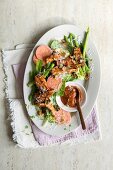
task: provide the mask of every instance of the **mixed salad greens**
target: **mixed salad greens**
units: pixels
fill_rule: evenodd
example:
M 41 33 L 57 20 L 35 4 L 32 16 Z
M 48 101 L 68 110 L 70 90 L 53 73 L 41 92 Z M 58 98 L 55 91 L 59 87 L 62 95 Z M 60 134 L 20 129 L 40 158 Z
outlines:
M 69 124 L 71 121 L 71 115 L 70 113 L 65 111 L 60 108 L 59 107 L 56 102 L 56 95 L 63 96 L 66 82 L 70 81 L 74 81 L 79 79 L 88 81 L 91 70 L 90 63 L 90 59 L 87 54 L 87 48 L 89 32 L 89 28 L 87 28 L 87 29 L 84 36 L 83 42 L 79 43 L 77 37 L 77 36 L 72 33 L 71 32 L 68 36 L 64 35 L 64 38 L 61 40 L 54 40 L 50 41 L 48 46 L 44 45 L 37 47 L 35 54 L 33 57 L 33 68 L 31 72 L 30 70 L 29 76 L 29 80 L 28 85 L 31 89 L 31 92 L 29 96 L 29 100 L 33 106 L 34 105 L 35 105 L 37 110 L 37 114 L 44 120 L 44 124 L 46 122 L 62 124 Z

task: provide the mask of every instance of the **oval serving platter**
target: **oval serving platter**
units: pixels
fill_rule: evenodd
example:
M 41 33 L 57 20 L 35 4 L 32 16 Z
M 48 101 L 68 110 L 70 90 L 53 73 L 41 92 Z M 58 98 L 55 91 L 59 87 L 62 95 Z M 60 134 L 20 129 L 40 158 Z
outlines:
M 34 123 L 39 129 L 48 134 L 56 136 L 61 136 L 67 134 L 75 129 L 80 125 L 79 114 L 77 113 L 73 114 L 71 124 L 71 126 L 62 125 L 58 125 L 54 124 L 52 126 L 49 122 L 46 126 L 42 126 L 42 120 L 38 116 L 35 108 L 30 102 L 28 99 L 29 94 L 31 89 L 27 86 L 27 84 L 29 80 L 29 73 L 32 69 L 32 58 L 35 51 L 36 47 L 43 44 L 48 45 L 49 41 L 55 39 L 61 39 L 65 36 L 63 35 L 67 35 L 71 32 L 78 36 L 80 40 L 80 42 L 83 38 L 85 31 L 81 30 L 77 27 L 73 25 L 67 25 L 61 25 L 54 28 L 45 33 L 39 40 L 36 44 L 29 57 L 27 63 L 25 71 L 23 85 L 24 99 L 26 107 L 28 114 Z M 91 73 L 88 83 L 84 84 L 85 87 L 87 92 L 87 102 L 83 108 L 83 113 L 84 119 L 86 119 L 90 113 L 95 103 L 98 93 L 100 82 L 100 62 L 98 53 L 95 46 L 89 38 L 88 43 L 88 50 L 89 48 L 88 52 L 87 50 L 88 56 L 92 58 L 93 67 L 93 71 Z

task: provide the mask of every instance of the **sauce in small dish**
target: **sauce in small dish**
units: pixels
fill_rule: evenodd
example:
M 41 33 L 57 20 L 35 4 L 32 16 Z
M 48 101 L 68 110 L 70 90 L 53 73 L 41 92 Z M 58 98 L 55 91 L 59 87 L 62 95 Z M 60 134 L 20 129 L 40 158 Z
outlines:
M 73 112 L 77 111 L 76 103 L 77 104 L 76 98 L 77 90 L 79 91 L 80 99 L 80 104 L 82 108 L 85 104 L 87 99 L 87 96 L 85 88 L 84 89 L 83 85 L 80 84 L 75 82 L 67 82 L 66 85 L 65 89 L 64 94 L 63 96 L 57 96 L 56 99 L 57 103 L 59 106 L 60 107 L 64 110 L 69 112 Z
M 69 107 L 76 107 L 77 102 L 76 98 L 77 92 L 78 89 L 80 97 L 79 98 L 80 103 L 81 103 L 83 99 L 83 95 L 80 89 L 76 86 L 67 86 L 65 89 L 64 94 L 65 95 L 61 96 L 61 100 L 63 104 Z

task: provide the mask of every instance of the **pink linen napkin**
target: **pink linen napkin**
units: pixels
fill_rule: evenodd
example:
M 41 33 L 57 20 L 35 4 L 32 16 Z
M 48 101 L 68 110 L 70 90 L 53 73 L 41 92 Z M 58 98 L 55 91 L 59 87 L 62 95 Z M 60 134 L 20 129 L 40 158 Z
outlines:
M 96 106 L 94 106 L 94 107 L 85 122 L 86 122 L 86 130 L 83 131 L 81 127 L 81 125 L 73 131 L 66 135 L 59 137 L 49 135 L 43 132 L 39 129 L 38 129 L 37 125 L 36 127 L 32 121 L 30 121 L 30 122 L 33 133 L 36 140 L 40 145 L 46 145 L 58 143 L 62 143 L 67 141 L 71 139 L 72 140 L 73 138 L 73 140 L 78 138 L 78 139 L 84 136 L 84 137 L 88 135 L 93 134 L 98 131 L 99 131 L 99 128 L 97 114 Z M 27 63 L 23 63 L 19 64 L 16 64 L 11 67 L 13 67 L 13 71 L 16 79 L 17 84 L 20 89 L 21 96 L 23 96 L 22 93 L 23 89 L 22 88 L 24 72 L 26 64 Z

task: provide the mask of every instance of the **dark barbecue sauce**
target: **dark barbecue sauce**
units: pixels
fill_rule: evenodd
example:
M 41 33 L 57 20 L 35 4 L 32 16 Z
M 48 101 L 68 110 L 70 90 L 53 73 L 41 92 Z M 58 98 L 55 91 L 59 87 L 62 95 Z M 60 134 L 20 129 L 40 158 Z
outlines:
M 77 102 L 76 99 L 77 90 L 79 90 L 80 99 L 80 103 L 82 99 L 82 94 L 80 89 L 78 87 L 74 86 L 67 86 L 65 89 L 64 94 L 61 98 L 61 100 L 63 104 L 68 106 L 71 107 L 76 107 Z

